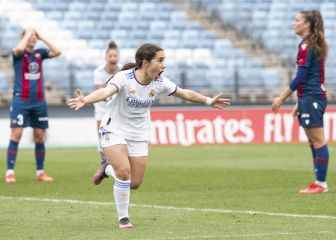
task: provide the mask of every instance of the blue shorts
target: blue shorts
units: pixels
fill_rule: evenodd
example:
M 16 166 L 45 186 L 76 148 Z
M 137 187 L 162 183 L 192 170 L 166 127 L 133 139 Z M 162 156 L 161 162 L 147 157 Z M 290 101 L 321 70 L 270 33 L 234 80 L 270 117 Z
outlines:
M 23 101 L 20 99 L 14 97 L 10 109 L 10 122 L 11 120 L 10 127 L 13 128 L 23 128 L 28 127 L 44 129 L 48 129 L 48 120 L 47 105 L 46 101 L 36 102 L 32 103 Z
M 322 128 L 323 126 L 323 116 L 325 112 L 327 104 L 327 100 L 320 97 L 312 96 L 307 96 L 303 97 L 298 98 L 298 118 L 300 125 L 304 128 Z

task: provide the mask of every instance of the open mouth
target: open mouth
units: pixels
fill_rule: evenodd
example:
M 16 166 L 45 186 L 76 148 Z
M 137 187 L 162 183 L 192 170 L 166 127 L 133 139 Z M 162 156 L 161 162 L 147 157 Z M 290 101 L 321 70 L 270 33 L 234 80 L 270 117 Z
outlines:
M 160 78 L 160 77 L 163 72 L 164 71 L 160 71 L 155 78 L 156 80 Z
M 159 79 L 161 75 L 163 72 L 163 70 L 161 71 L 155 76 L 155 80 Z

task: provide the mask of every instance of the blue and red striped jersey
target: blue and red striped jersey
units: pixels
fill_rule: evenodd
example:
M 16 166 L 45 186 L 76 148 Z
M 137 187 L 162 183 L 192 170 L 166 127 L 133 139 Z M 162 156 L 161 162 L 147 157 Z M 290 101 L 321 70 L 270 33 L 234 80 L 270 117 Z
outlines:
M 325 60 L 321 58 L 318 58 L 316 54 L 312 48 L 307 47 L 302 43 L 300 43 L 298 48 L 297 61 L 297 65 L 298 67 L 302 66 L 306 68 L 306 79 L 298 85 L 297 89 L 297 93 L 298 97 L 301 97 L 310 95 L 314 95 L 324 97 L 326 97 L 326 90 L 324 85 L 325 83 Z
M 43 60 L 49 58 L 49 50 L 44 48 L 39 48 L 41 49 L 36 49 L 32 52 L 24 51 L 21 55 L 17 56 L 13 54 L 13 65 L 15 74 L 14 87 L 14 97 L 19 97 L 26 102 L 28 100 L 33 102 L 36 101 L 44 101 L 44 84 L 43 77 L 42 64 Z

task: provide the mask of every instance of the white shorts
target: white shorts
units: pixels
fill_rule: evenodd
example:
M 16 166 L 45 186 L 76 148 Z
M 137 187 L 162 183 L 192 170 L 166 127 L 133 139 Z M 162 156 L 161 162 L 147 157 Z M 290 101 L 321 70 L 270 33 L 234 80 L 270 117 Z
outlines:
M 136 141 L 130 140 L 113 133 L 106 133 L 102 136 L 100 136 L 100 143 L 102 148 L 104 148 L 109 147 L 114 145 L 123 144 L 127 145 L 128 151 L 128 156 L 133 157 L 137 157 L 148 156 L 149 146 L 148 142 L 146 141 Z

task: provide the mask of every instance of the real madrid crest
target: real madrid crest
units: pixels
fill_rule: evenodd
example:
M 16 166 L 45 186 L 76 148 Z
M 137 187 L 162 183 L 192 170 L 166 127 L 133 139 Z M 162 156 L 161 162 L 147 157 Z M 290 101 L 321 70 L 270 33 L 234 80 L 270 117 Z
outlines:
M 155 96 L 155 92 L 154 89 L 151 89 L 148 95 L 150 96 L 148 97 L 154 97 Z

